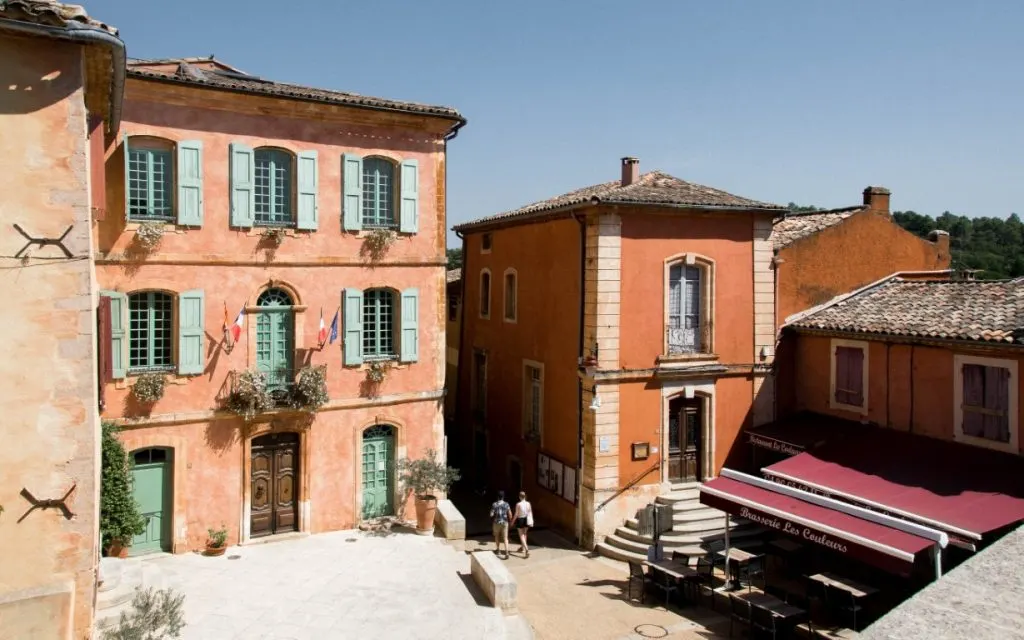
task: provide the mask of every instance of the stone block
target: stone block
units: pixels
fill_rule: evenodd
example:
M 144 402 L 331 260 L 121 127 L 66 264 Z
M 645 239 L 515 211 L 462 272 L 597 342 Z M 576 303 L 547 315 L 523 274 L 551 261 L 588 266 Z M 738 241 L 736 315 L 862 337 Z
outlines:
M 478 551 L 471 554 L 471 574 L 474 581 L 484 593 L 490 603 L 504 613 L 514 613 L 517 609 L 517 582 L 511 573 L 497 556 L 491 551 Z
M 466 536 L 466 520 L 450 500 L 445 499 L 443 500 L 438 500 L 435 515 L 435 523 L 447 540 L 464 540 Z

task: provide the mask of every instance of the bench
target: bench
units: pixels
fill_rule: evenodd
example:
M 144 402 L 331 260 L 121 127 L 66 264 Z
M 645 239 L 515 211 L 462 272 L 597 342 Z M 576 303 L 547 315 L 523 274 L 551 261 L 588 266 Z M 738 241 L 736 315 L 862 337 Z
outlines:
M 492 551 L 478 551 L 471 554 L 471 574 L 474 581 L 484 593 L 493 606 L 500 609 L 506 614 L 515 612 L 517 608 L 517 584 L 515 579 L 503 563 Z
M 443 500 L 438 500 L 435 515 L 435 524 L 441 531 L 446 540 L 465 540 L 466 534 L 466 526 L 465 519 L 450 500 L 445 499 Z

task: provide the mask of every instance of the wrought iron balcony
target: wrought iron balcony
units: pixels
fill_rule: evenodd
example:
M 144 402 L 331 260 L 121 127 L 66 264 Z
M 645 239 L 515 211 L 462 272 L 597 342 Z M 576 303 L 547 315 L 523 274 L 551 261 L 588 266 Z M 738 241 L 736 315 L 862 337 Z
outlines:
M 268 392 L 273 401 L 274 406 L 284 406 L 289 404 L 296 380 L 296 369 L 280 368 L 272 371 L 262 371 L 254 369 L 238 370 L 231 371 L 228 376 L 227 395 L 229 397 L 237 395 L 252 396 Z
M 696 328 L 677 327 L 671 326 L 666 328 L 666 336 L 667 356 L 680 356 L 707 353 L 710 349 L 710 326 L 704 325 Z

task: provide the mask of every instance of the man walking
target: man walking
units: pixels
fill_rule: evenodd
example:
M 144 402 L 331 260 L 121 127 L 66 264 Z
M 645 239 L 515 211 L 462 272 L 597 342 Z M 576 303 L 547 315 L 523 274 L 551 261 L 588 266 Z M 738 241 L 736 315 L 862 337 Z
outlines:
M 504 559 L 509 559 L 509 544 L 508 540 L 509 518 L 511 510 L 510 506 L 504 499 L 504 491 L 498 491 L 498 499 L 491 505 L 490 516 L 492 520 L 492 529 L 496 546 L 495 554 L 499 555 L 501 546 L 503 543 L 505 548 Z

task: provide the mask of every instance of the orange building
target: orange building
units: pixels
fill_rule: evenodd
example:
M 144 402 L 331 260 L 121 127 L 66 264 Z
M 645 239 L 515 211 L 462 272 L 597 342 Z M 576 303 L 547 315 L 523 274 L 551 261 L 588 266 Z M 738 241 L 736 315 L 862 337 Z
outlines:
M 936 230 L 928 240 L 921 239 L 893 222 L 890 211 L 890 191 L 882 187 L 867 187 L 863 193 L 863 205 L 804 213 L 787 212 L 773 223 L 772 242 L 776 253 L 775 266 L 778 301 L 777 316 L 780 325 L 790 316 L 899 271 L 948 269 L 950 265 L 949 234 Z
M 774 404 L 769 376 L 775 342 L 771 223 L 782 207 L 739 197 L 654 171 L 641 176 L 637 159 L 623 158 L 621 180 L 583 188 L 555 198 L 454 227 L 463 238 L 463 306 L 455 440 L 462 466 L 481 488 L 526 489 L 542 524 L 575 533 L 582 546 L 591 547 L 665 490 L 698 482 L 714 476 L 727 458 L 742 427 L 772 421 Z
M 443 447 L 445 280 L 445 157 L 447 143 L 465 122 L 456 110 L 273 82 L 253 76 L 211 58 L 129 61 L 120 137 L 106 152 L 108 215 L 95 223 L 96 271 L 103 302 L 100 309 L 103 416 L 123 425 L 122 438 L 134 459 L 135 491 L 150 527 L 133 541 L 133 553 L 161 550 L 180 552 L 203 547 L 209 528 L 227 527 L 231 543 L 295 532 L 312 533 L 349 528 L 365 518 L 408 513 L 394 478 L 393 461 Z M 316 407 L 317 371 L 326 376 L 326 403 Z

